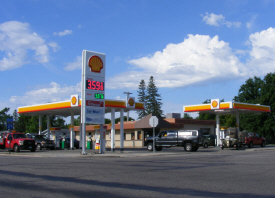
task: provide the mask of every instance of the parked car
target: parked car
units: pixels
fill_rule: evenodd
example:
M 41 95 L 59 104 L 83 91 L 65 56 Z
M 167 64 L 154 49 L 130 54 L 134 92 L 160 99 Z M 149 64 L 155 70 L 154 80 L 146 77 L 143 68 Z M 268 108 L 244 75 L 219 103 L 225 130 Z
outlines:
M 203 146 L 204 148 L 208 148 L 208 146 L 215 146 L 215 139 L 216 141 L 215 135 L 204 135 L 204 141 Z
M 65 146 L 66 148 L 70 148 L 70 137 L 65 137 Z M 79 141 L 76 139 L 74 139 L 74 147 L 77 149 L 79 149 Z
M 199 147 L 203 145 L 203 138 L 202 131 L 198 130 L 180 130 L 178 131 L 174 130 L 171 130 L 167 131 L 163 131 L 159 133 L 159 134 L 155 136 L 155 148 L 157 151 L 161 151 L 163 147 L 183 147 L 185 151 L 189 152 L 192 151 L 197 151 Z M 153 151 L 153 137 L 150 136 L 145 138 L 145 146 L 147 146 L 148 151 Z
M 32 139 L 27 137 L 24 133 L 16 132 L 4 132 L 0 134 L 0 147 L 4 149 L 10 149 L 14 151 L 14 152 L 18 152 L 21 150 L 30 150 L 31 152 L 35 152 L 36 147 L 35 142 L 36 141 Z
M 41 150 L 43 148 L 51 148 L 49 149 L 54 150 L 56 145 L 55 144 L 54 140 L 50 140 L 46 138 L 47 137 L 43 135 L 39 135 L 35 134 L 37 135 L 32 135 L 32 139 L 34 139 L 36 143 L 36 146 L 37 150 Z

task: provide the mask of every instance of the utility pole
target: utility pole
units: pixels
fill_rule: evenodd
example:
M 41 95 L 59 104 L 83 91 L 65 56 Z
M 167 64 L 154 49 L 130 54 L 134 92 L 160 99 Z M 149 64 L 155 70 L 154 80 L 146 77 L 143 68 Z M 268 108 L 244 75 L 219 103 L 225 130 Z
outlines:
M 127 104 L 129 97 L 130 94 L 134 94 L 129 92 L 124 92 L 124 94 L 126 94 L 126 104 Z M 127 111 L 127 122 L 129 121 L 129 110 Z M 126 105 L 127 106 L 127 105 Z

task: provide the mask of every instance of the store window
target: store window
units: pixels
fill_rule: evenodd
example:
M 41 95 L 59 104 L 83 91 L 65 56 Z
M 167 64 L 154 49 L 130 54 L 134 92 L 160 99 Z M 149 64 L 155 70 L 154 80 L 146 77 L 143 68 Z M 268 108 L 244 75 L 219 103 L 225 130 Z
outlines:
M 124 133 L 124 140 L 126 140 L 126 133 Z
M 131 140 L 135 140 L 135 136 L 134 133 L 135 132 L 131 133 Z

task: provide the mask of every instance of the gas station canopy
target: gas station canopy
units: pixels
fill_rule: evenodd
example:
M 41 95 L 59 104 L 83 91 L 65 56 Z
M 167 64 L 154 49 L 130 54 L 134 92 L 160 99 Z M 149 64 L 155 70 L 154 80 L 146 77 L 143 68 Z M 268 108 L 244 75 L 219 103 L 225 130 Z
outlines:
M 214 99 L 208 104 L 204 104 L 185 106 L 183 107 L 183 111 L 187 113 L 190 112 L 198 112 L 212 114 L 221 114 L 219 115 L 233 114 L 240 113 L 238 114 L 251 113 L 257 113 L 270 112 L 270 106 L 261 105 L 257 104 L 253 104 L 236 102 L 219 102 L 219 99 Z
M 77 106 L 73 106 L 71 103 L 71 99 L 67 101 L 57 102 L 30 106 L 18 107 L 18 113 L 23 113 L 23 114 L 32 116 L 39 115 L 54 115 L 68 117 L 66 116 L 71 116 L 72 114 L 76 115 L 80 115 L 81 113 L 81 100 L 79 100 L 79 102 Z M 105 99 L 105 113 L 107 113 L 111 112 L 111 109 L 115 108 L 119 113 L 120 109 L 124 109 L 125 113 L 131 110 L 140 110 L 144 109 L 144 103 L 140 102 L 135 102 L 134 107 L 134 108 L 127 107 L 126 102 L 126 100 L 115 100 Z

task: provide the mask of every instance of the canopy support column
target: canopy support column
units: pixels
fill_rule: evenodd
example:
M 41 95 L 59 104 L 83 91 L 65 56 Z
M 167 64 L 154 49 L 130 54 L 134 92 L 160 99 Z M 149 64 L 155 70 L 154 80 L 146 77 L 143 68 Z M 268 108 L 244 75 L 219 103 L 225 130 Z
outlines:
M 239 113 L 237 111 L 236 116 L 236 126 L 239 133 L 240 128 L 239 130 Z
M 47 138 L 50 139 L 50 115 L 47 115 Z
M 115 151 L 115 108 L 112 108 L 111 111 L 111 126 L 112 124 L 111 129 L 111 150 L 112 152 Z
M 120 111 L 120 151 L 124 151 L 124 111 L 122 108 Z
M 87 155 L 86 150 L 86 123 L 81 123 L 82 127 L 82 132 L 81 130 L 82 136 L 82 155 Z
M 103 124 L 100 124 L 100 148 L 99 152 L 100 154 L 104 154 L 105 146 L 105 140 L 103 138 Z
M 216 133 L 217 143 L 217 147 L 221 146 L 220 145 L 220 123 L 219 114 L 216 114 Z
M 74 130 L 74 114 L 72 111 L 71 115 L 71 119 L 70 134 L 70 150 L 73 150 L 74 146 L 74 134 L 73 136 Z
M 82 148 L 82 140 L 83 142 L 82 137 L 82 124 L 80 121 L 79 132 L 79 148 Z
M 41 135 L 42 129 L 42 115 L 39 115 L 39 135 Z

